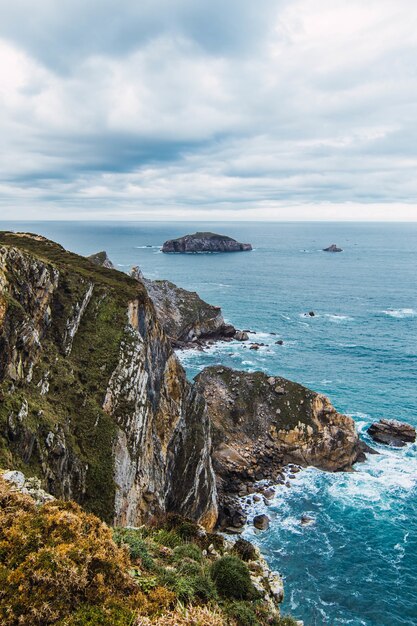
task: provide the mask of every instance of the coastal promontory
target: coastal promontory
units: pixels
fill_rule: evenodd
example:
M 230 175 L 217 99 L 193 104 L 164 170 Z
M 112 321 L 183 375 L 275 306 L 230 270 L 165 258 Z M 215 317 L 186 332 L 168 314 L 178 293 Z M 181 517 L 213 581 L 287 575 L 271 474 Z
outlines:
M 166 241 L 163 245 L 162 252 L 167 253 L 187 253 L 230 252 L 249 251 L 253 249 L 251 243 L 241 243 L 230 237 L 209 232 L 197 232 L 194 234 L 186 235 L 179 238 Z

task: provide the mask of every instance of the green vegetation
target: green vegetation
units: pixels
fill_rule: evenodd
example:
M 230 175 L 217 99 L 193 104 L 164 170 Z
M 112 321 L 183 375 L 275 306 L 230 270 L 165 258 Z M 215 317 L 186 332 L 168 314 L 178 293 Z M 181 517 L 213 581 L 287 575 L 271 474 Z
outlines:
M 272 615 L 269 606 L 253 592 L 247 565 L 237 557 L 227 554 L 224 540 L 219 536 L 224 556 L 211 555 L 206 551 L 212 543 L 212 535 L 207 535 L 194 523 L 177 516 L 158 521 L 152 526 L 111 530 L 107 525 L 72 502 L 53 501 L 38 507 L 30 497 L 17 492 L 0 478 L 0 623 L 5 626 L 213 626 L 293 626 L 294 622 Z M 186 527 L 195 536 L 192 540 L 179 537 Z M 174 548 L 164 543 L 175 535 L 179 543 Z M 238 594 L 233 593 L 232 586 L 238 590 Z
M 219 594 L 225 598 L 236 599 L 250 599 L 255 597 L 256 593 L 251 582 L 249 570 L 246 564 L 237 557 L 233 556 L 224 556 L 214 562 L 211 568 L 211 575 L 216 585 Z

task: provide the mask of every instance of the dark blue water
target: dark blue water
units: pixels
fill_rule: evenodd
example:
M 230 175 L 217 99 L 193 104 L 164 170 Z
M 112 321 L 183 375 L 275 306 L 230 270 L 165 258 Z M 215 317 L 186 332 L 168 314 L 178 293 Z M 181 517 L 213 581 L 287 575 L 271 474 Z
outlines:
M 240 328 L 251 328 L 266 346 L 255 353 L 242 343 L 220 344 L 203 353 L 190 351 L 181 356 L 191 378 L 204 365 L 218 363 L 249 370 L 257 369 L 291 378 L 328 395 L 338 410 L 353 415 L 363 434 L 371 421 L 384 417 L 402 419 L 417 425 L 417 224 L 339 224 L 321 223 L 231 224 L 141 223 L 9 223 L 0 223 L 0 227 L 39 232 L 84 255 L 104 249 L 122 271 L 137 263 L 149 278 L 167 278 L 186 288 L 196 290 L 211 303 L 221 305 L 226 318 Z M 306 626 L 347 624 L 373 626 L 417 625 L 417 449 L 414 445 L 400 451 L 379 447 L 380 456 L 372 457 L 352 474 L 328 474 L 314 470 L 303 471 L 288 489 L 281 489 L 267 510 L 272 522 L 270 531 L 256 536 L 271 565 L 284 574 L 286 591 L 285 610 L 305 620 Z M 213 230 L 253 243 L 255 250 L 249 253 L 201 255 L 163 255 L 158 249 L 164 240 L 197 230 Z M 326 254 L 320 250 L 333 242 L 345 249 L 341 254 Z M 299 521 L 304 512 L 315 518 L 315 524 L 301 528 Z M 304 317 L 310 309 L 316 312 L 315 318 Z M 279 337 L 285 341 L 283 347 L 274 343 Z

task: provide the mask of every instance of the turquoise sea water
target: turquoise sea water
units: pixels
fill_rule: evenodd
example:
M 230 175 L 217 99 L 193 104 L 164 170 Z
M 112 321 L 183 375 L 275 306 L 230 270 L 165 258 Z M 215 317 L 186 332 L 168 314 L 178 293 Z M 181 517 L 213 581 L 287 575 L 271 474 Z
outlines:
M 341 224 L 321 223 L 231 224 L 144 223 L 0 223 L 0 229 L 27 230 L 43 234 L 84 255 L 105 249 L 121 271 L 136 263 L 149 278 L 167 278 L 223 308 L 225 318 L 239 327 L 256 331 L 255 340 L 268 344 L 255 353 L 242 343 L 218 344 L 205 352 L 189 351 L 180 356 L 191 378 L 205 365 L 220 363 L 240 369 L 260 370 L 293 379 L 328 395 L 338 410 L 353 415 L 365 440 L 368 423 L 382 417 L 397 418 L 417 425 L 417 224 Z M 417 625 L 417 447 L 413 445 L 399 451 L 379 446 L 380 456 L 372 456 L 353 473 L 328 474 L 311 469 L 299 473 L 289 489 L 281 488 L 267 510 L 272 522 L 270 530 L 255 537 L 273 567 L 284 574 L 286 594 L 284 610 L 304 619 L 306 626 L 349 625 L 382 626 Z M 158 248 L 164 240 L 197 230 L 214 230 L 254 244 L 253 253 L 198 255 L 163 255 Z M 341 254 L 326 254 L 320 250 L 333 242 L 345 249 Z M 316 519 L 314 525 L 301 527 L 299 520 L 304 512 Z M 313 319 L 303 315 L 312 309 L 317 313 Z M 279 337 L 285 341 L 283 347 L 274 343 Z

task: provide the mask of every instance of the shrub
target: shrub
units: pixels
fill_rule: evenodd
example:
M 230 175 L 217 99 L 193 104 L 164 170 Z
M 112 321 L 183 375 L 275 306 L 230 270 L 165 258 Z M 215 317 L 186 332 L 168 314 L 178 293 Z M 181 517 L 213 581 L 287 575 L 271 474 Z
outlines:
M 132 561 L 140 560 L 144 567 L 151 570 L 153 566 L 153 560 L 149 553 L 146 543 L 141 535 L 141 531 L 137 529 L 122 528 L 118 528 L 113 530 L 113 536 L 114 540 L 118 546 L 127 546 Z
M 225 598 L 238 599 L 252 599 L 255 595 L 255 591 L 251 582 L 249 570 L 246 564 L 238 558 L 234 556 L 223 556 L 212 564 L 211 569 L 211 576 L 215 583 L 218 593 Z
M 227 623 L 220 611 L 207 607 L 193 606 L 170 612 L 155 619 L 151 619 L 147 617 L 141 617 L 135 622 L 134 626 L 226 626 Z
M 163 546 L 167 546 L 173 548 L 174 548 L 182 544 L 183 542 L 182 538 L 173 530 L 160 529 L 154 534 L 153 538 L 155 542 Z
M 5 626 L 18 624 L 22 626 L 49 625 L 78 610 L 84 605 L 103 605 L 109 600 L 135 595 L 137 588 L 133 580 L 127 573 L 129 562 L 126 553 L 113 543 L 111 530 L 94 515 L 85 513 L 76 503 L 54 501 L 37 508 L 32 500 L 14 492 L 4 482 L 0 481 L 0 623 Z
M 133 612 L 125 607 L 121 606 L 115 606 L 107 608 L 87 605 L 81 607 L 72 615 L 59 622 L 56 626 L 132 626 L 135 621 L 135 616 Z
M 185 559 L 190 559 L 194 561 L 201 562 L 202 558 L 202 553 L 199 547 L 192 543 L 188 543 L 190 544 L 185 544 L 178 546 L 174 549 L 174 559 L 177 563 Z
M 252 543 L 242 538 L 239 538 L 234 545 L 232 551 L 235 554 L 244 561 L 251 561 L 257 559 L 257 553 L 255 548 Z
M 255 611 L 253 607 L 249 604 L 245 602 L 241 601 L 235 601 L 226 605 L 225 610 L 228 616 L 232 618 L 236 621 L 239 626 L 258 626 L 262 623 L 258 619 Z

